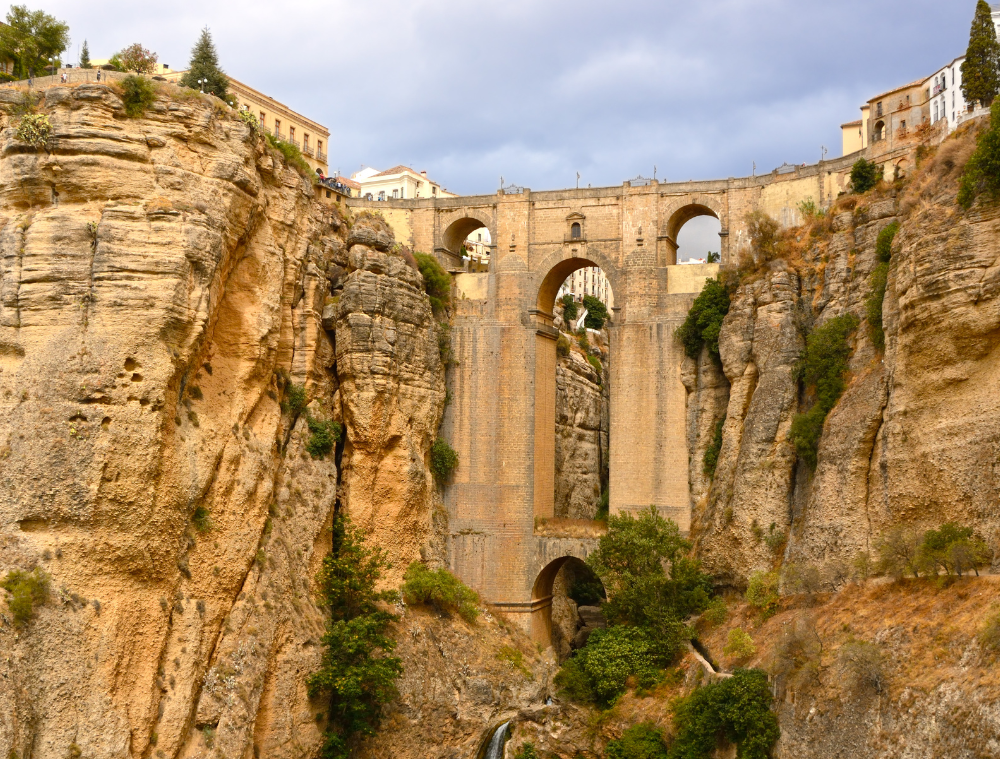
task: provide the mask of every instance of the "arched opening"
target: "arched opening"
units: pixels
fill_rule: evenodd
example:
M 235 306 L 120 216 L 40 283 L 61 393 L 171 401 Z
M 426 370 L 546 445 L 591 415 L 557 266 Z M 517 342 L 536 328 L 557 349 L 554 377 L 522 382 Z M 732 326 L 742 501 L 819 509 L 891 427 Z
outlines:
M 580 239 L 582 235 L 582 230 L 580 222 L 573 222 L 571 226 L 571 239 Z
M 442 236 L 443 252 L 453 256 L 456 264 L 472 271 L 488 271 L 493 241 L 491 232 L 482 220 L 472 217 L 463 217 L 452 222 L 445 230 Z
M 722 244 L 722 225 L 718 213 L 707 205 L 699 203 L 693 203 L 676 210 L 667 222 L 664 241 L 666 248 L 662 251 L 663 265 L 673 265 L 683 263 L 708 262 L 708 252 L 721 258 Z
M 603 584 L 586 563 L 577 557 L 564 556 L 549 563 L 537 576 L 532 591 L 531 614 L 531 632 L 533 641 L 545 648 L 552 646 L 561 662 L 565 660 L 573 651 L 583 646 L 592 631 L 605 626 L 604 618 L 600 611 L 600 604 L 607 598 Z
M 883 121 L 878 121 L 874 127 L 873 138 L 873 142 L 882 141 L 885 137 L 885 125 Z
M 611 313 L 615 303 L 611 277 L 593 259 L 571 258 L 556 262 L 540 285 L 535 313 L 536 333 L 534 461 L 534 515 L 553 536 L 563 529 L 604 518 L 609 508 L 610 404 L 612 333 Z

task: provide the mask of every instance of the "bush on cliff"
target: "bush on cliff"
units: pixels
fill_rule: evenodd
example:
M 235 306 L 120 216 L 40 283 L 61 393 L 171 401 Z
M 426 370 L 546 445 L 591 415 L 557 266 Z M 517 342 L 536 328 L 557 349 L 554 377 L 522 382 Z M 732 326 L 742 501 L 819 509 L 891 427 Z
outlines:
M 967 163 L 962 177 L 957 199 L 958 203 L 965 209 L 969 209 L 980 195 L 993 203 L 1000 199 L 1000 99 L 992 104 L 990 126 L 978 138 L 977 147 Z
M 594 296 L 585 295 L 583 299 L 584 306 L 587 310 L 587 314 L 584 321 L 584 326 L 589 329 L 602 330 L 609 317 L 608 310 L 604 303 Z
M 438 438 L 431 447 L 431 468 L 438 482 L 443 483 L 447 482 L 459 463 L 458 455 L 450 445 L 442 439 Z
M 676 737 L 669 753 L 670 759 L 710 759 L 715 753 L 718 741 L 722 738 L 737 746 L 737 756 L 741 759 L 767 759 L 780 734 L 777 716 L 771 711 L 772 693 L 765 673 L 755 669 L 737 669 L 732 676 L 701 687 L 675 703 L 673 713 Z
M 818 446 L 826 416 L 838 401 L 846 386 L 846 377 L 851 349 L 849 339 L 859 324 L 859 320 L 853 314 L 844 314 L 830 320 L 809 335 L 806 342 L 806 348 L 799 363 L 799 372 L 802 380 L 815 397 L 814 405 L 809 410 L 794 417 L 791 432 L 791 439 L 798 454 L 812 470 L 816 468 Z
M 868 325 L 869 335 L 873 343 L 878 350 L 885 350 L 885 339 L 882 315 L 883 302 L 887 286 L 887 280 L 891 255 L 891 247 L 899 226 L 898 222 L 893 222 L 881 230 L 878 236 L 876 244 L 876 255 L 878 262 L 871 276 L 871 291 L 866 302 L 866 316 Z
M 333 524 L 333 549 L 325 559 L 316 579 L 320 604 L 329 611 L 330 617 L 322 641 L 324 648 L 320 670 L 307 679 L 307 688 L 310 699 L 322 696 L 328 698 L 327 729 L 321 756 L 325 759 L 348 759 L 356 737 L 374 734 L 379 724 L 382 707 L 397 695 L 395 682 L 403 672 L 401 660 L 390 655 L 396 644 L 389 634 L 389 627 L 398 618 L 382 605 L 396 599 L 394 591 L 376 591 L 377 586 L 389 564 L 383 549 L 366 547 L 361 533 L 345 517 L 337 516 Z
M 853 192 L 859 194 L 863 194 L 874 188 L 881 177 L 881 172 L 877 163 L 868 161 L 861 157 L 852 167 L 850 175 L 850 186 Z
M 417 561 L 410 564 L 404 576 L 403 599 L 410 604 L 432 605 L 438 612 L 446 614 L 456 613 L 470 622 L 474 621 L 478 616 L 478 595 L 446 569 L 430 570 L 422 562 Z
M 723 441 L 723 430 L 726 419 L 725 413 L 717 422 L 714 429 L 713 436 L 703 455 L 703 472 L 709 479 L 713 479 L 717 465 Z
M 334 420 L 319 420 L 307 414 L 307 423 L 311 434 L 306 444 L 306 449 L 313 458 L 322 458 L 331 452 L 336 444 L 341 440 L 343 429 L 342 425 Z
M 623 732 L 620 738 L 610 741 L 607 745 L 605 757 L 609 759 L 668 759 L 669 755 L 663 732 L 651 722 L 634 725 Z
M 688 357 L 697 360 L 703 347 L 707 347 L 710 356 L 717 362 L 721 363 L 719 352 L 719 337 L 723 321 L 730 308 L 730 294 L 720 281 L 710 278 L 705 283 L 701 292 L 695 300 L 684 322 L 677 330 L 677 336 L 681 341 Z
M 36 114 L 28 113 L 21 118 L 16 131 L 16 139 L 29 144 L 36 148 L 47 148 L 52 135 L 52 126 L 48 116 L 44 114 Z
M 430 300 L 432 308 L 435 314 L 440 314 L 446 311 L 450 305 L 452 280 L 450 275 L 433 255 L 417 252 L 414 256 L 417 262 L 419 270 L 424 279 L 424 289 Z
M 568 329 L 569 323 L 576 320 L 578 316 L 578 307 L 572 295 L 570 294 L 566 294 L 562 297 L 561 301 L 563 308 L 563 319 Z
M 575 701 L 595 704 L 601 708 L 609 708 L 625 690 L 629 679 L 634 677 L 639 687 L 652 687 L 660 678 L 660 671 L 670 663 L 670 658 L 662 655 L 662 646 L 645 629 L 620 625 L 593 631 L 584 647 L 565 663 L 554 680 L 563 695 Z
M 297 145 L 285 141 L 269 133 L 265 135 L 268 144 L 280 152 L 284 158 L 287 165 L 295 170 L 303 177 L 311 180 L 315 180 L 316 176 L 306 160 Z
M 35 607 L 45 603 L 49 596 L 50 582 L 50 576 L 40 568 L 36 568 L 30 572 L 19 570 L 11 570 L 0 583 L 0 587 L 9 592 L 12 596 L 8 601 L 8 606 L 14 618 L 15 624 L 26 624 L 34 615 Z
M 121 82 L 122 98 L 126 114 L 130 118 L 141 118 L 147 109 L 155 102 L 156 92 L 151 82 L 143 76 L 129 75 Z

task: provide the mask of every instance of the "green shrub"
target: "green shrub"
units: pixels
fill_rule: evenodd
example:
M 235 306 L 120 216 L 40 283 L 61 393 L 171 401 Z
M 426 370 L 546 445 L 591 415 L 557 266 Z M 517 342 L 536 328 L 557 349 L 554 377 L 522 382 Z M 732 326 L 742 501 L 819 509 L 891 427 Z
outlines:
M 569 355 L 571 347 L 568 339 L 564 335 L 560 334 L 556 344 L 557 355 L 561 357 L 565 357 Z
M 452 364 L 451 349 L 451 325 L 447 322 L 439 322 L 437 325 L 437 339 L 440 359 L 443 365 L 447 367 Z
M 753 656 L 757 650 L 755 645 L 750 635 L 741 628 L 734 628 L 729 631 L 727 638 L 727 642 L 723 649 L 724 655 L 733 659 L 747 659 Z
M 446 614 L 457 613 L 468 621 L 473 622 L 478 616 L 478 595 L 465 585 L 446 569 L 431 570 L 418 561 L 410 564 L 404 576 L 403 597 L 408 604 L 432 605 L 438 611 Z
M 302 412 L 308 404 L 308 398 L 304 386 L 288 382 L 286 386 L 285 391 L 285 397 L 282 403 L 282 410 L 294 416 L 296 416 Z
M 610 516 L 607 533 L 601 536 L 597 549 L 588 556 L 586 561 L 603 583 L 609 601 L 603 605 L 604 614 L 610 625 L 630 625 L 647 631 L 658 655 L 667 663 L 676 655 L 687 636 L 687 629 L 683 620 L 702 611 L 709 604 L 711 589 L 710 578 L 702 572 L 698 561 L 690 556 L 691 544 L 681 536 L 677 524 L 660 516 L 654 507 L 634 515 L 628 512 Z
M 212 527 L 210 513 L 206 507 L 199 505 L 195 509 L 192 515 L 192 522 L 196 530 L 200 533 L 208 532 Z
M 823 216 L 824 212 L 817 206 L 814 200 L 811 197 L 806 200 L 802 201 L 798 204 L 798 211 L 807 219 L 811 219 Z
M 324 647 L 320 670 L 306 679 L 309 698 L 324 696 L 328 699 L 327 719 L 328 723 L 322 755 L 326 759 L 349 759 L 351 738 L 374 734 L 380 722 L 383 706 L 397 696 L 395 682 L 402 673 L 401 659 L 390 656 L 396 644 L 390 634 L 390 627 L 398 618 L 382 606 L 396 599 L 394 591 L 376 591 L 385 570 L 390 567 L 383 549 L 367 547 L 361 532 L 353 527 L 347 519 L 338 515 L 333 522 L 333 547 L 317 576 L 320 604 L 330 612 L 330 618 L 322 642 Z
M 598 383 L 601 384 L 603 380 L 603 367 L 599 358 L 593 355 L 588 355 L 587 360 L 588 362 L 597 374 L 598 378 Z
M 873 343 L 878 350 L 884 350 L 885 342 L 882 314 L 882 307 L 887 285 L 887 280 L 891 255 L 891 246 L 899 228 L 899 222 L 893 222 L 881 230 L 877 238 L 876 247 L 876 255 L 878 262 L 871 276 L 871 291 L 866 301 L 866 311 L 869 333 Z
M 725 413 L 718 421 L 715 426 L 713 436 L 707 447 L 703 456 L 703 470 L 705 475 L 712 479 L 716 470 L 723 441 L 723 430 L 726 419 Z
M 764 536 L 764 540 L 769 548 L 775 555 L 779 555 L 783 550 L 787 542 L 787 536 L 783 529 L 778 529 L 776 523 L 772 522 L 769 527 L 768 531 Z
M 976 149 L 970 158 L 964 170 L 957 198 L 958 203 L 964 208 L 969 209 L 978 197 L 982 195 L 992 202 L 1000 198 L 1000 99 L 992 104 L 990 126 L 978 138 Z
M 598 504 L 597 510 L 595 514 L 595 520 L 600 521 L 605 521 L 608 519 L 609 511 L 609 488 L 605 487 L 602 491 Z
M 269 133 L 264 136 L 271 147 L 277 149 L 283 156 L 287 165 L 295 170 L 303 177 L 310 180 L 315 180 L 316 176 L 312 169 L 304 157 L 300 149 L 294 144 L 285 141 Z
M 336 444 L 341 440 L 343 429 L 341 424 L 334 420 L 321 421 L 307 414 L 307 423 L 311 434 L 306 444 L 306 449 L 313 458 L 322 458 L 331 452 Z
M 47 147 L 52 135 L 53 128 L 48 116 L 44 114 L 38 114 L 28 113 L 21 118 L 16 131 L 16 139 L 29 144 L 38 149 Z
M 652 723 L 641 723 L 628 728 L 618 739 L 610 741 L 607 745 L 605 755 L 606 759 L 668 759 L 668 752 L 664 737 L 663 732 Z
M 720 596 L 713 599 L 701 617 L 710 625 L 714 627 L 722 624 L 728 619 L 728 608 L 725 599 Z
M 604 303 L 594 296 L 586 295 L 583 298 L 583 304 L 588 313 L 584 321 L 584 326 L 590 329 L 599 330 L 603 329 L 605 323 L 609 317 L 607 309 Z
M 561 300 L 563 307 L 563 319 L 568 327 L 569 322 L 576 320 L 578 316 L 578 307 L 574 297 L 570 294 L 565 294 Z
M 876 545 L 878 554 L 877 571 L 887 574 L 898 580 L 907 574 L 912 573 L 915 578 L 919 576 L 919 562 L 920 540 L 916 534 L 911 530 L 896 526 L 883 536 Z
M 458 455 L 450 445 L 442 439 L 438 438 L 434 443 L 431 449 L 431 468 L 438 482 L 443 483 L 447 481 L 457 467 L 459 463 Z
M 11 570 L 1 582 L 0 586 L 11 594 L 8 605 L 16 624 L 26 624 L 34 615 L 35 607 L 43 604 L 48 600 L 51 578 L 43 569 L 37 567 L 30 572 L 19 570 Z
M 875 187 L 881 177 L 881 172 L 877 163 L 868 161 L 861 157 L 852 167 L 850 175 L 850 185 L 853 192 L 859 194 L 863 194 Z
M 514 759 L 541 759 L 533 743 L 527 741 L 518 748 L 514 755 Z
M 1000 611 L 995 611 L 986 619 L 977 636 L 980 644 L 985 650 L 993 652 L 1000 652 Z
M 125 108 L 126 115 L 130 118 L 141 118 L 155 101 L 156 93 L 151 81 L 142 76 L 130 75 L 121 81 L 122 93 L 122 98 Z
M 451 276 L 441 265 L 433 255 L 418 252 L 414 254 L 420 272 L 423 277 L 425 291 L 429 298 L 434 314 L 444 313 L 450 305 L 452 280 Z
M 691 358 L 697 360 L 703 347 L 707 347 L 711 357 L 720 363 L 718 340 L 723 321 L 730 308 L 730 298 L 727 290 L 720 281 L 710 278 L 705 283 L 701 292 L 695 300 L 684 322 L 678 329 L 676 334 L 683 344 L 686 354 Z
M 853 314 L 844 314 L 830 320 L 809 335 L 799 367 L 800 377 L 815 395 L 815 402 L 810 411 L 794 416 L 791 432 L 791 439 L 798 453 L 811 469 L 815 469 L 819 442 L 826 416 L 834 406 L 845 388 L 850 352 L 849 338 L 857 328 L 859 321 Z
M 660 652 L 662 648 L 644 629 L 619 625 L 592 631 L 585 647 L 577 651 L 575 655 L 565 663 L 555 681 L 566 697 L 583 702 L 592 702 L 603 708 L 607 708 L 625 691 L 628 679 L 634 677 L 641 687 L 650 687 L 658 681 L 661 671 L 669 662 Z
M 899 223 L 894 221 L 882 229 L 877 236 L 876 245 L 876 256 L 878 261 L 882 263 L 889 263 L 891 256 L 891 248 L 895 237 L 899 230 Z
M 757 571 L 751 574 L 745 596 L 748 603 L 757 609 L 767 618 L 777 611 L 779 599 L 778 592 L 778 585 L 779 579 L 777 573 Z
M 673 711 L 676 737 L 669 753 L 670 759 L 709 759 L 714 756 L 717 742 L 720 737 L 737 746 L 739 759 L 767 759 L 780 734 L 777 718 L 771 710 L 772 694 L 764 672 L 754 669 L 737 669 L 732 676 L 697 689 L 687 697 L 675 702 Z

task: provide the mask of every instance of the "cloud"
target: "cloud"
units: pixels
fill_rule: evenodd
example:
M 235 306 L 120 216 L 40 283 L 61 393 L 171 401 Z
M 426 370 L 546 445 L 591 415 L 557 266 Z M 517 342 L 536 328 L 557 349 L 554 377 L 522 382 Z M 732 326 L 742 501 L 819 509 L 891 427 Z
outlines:
M 184 64 L 201 27 L 210 26 L 228 72 L 330 127 L 331 166 L 349 172 L 364 164 L 385 168 L 402 162 L 423 170 L 455 192 L 494 192 L 500 177 L 537 189 L 571 186 L 580 170 L 583 184 L 614 185 L 639 173 L 677 179 L 740 176 L 782 164 L 816 161 L 824 144 L 832 157 L 840 153 L 840 123 L 857 117 L 859 103 L 878 92 L 929 74 L 964 51 L 975 4 L 961 10 L 934 0 L 839 0 L 836 4 L 787 0 L 618 0 L 514 0 L 490 4 L 468 0 L 386 0 L 376 3 L 306 0 L 291 6 L 259 1 L 179 0 L 166 6 L 107 0 L 99 5 L 50 0 L 45 9 L 70 23 L 74 50 L 86 36 L 93 57 L 104 57 L 132 42 L 141 42 L 177 68 Z

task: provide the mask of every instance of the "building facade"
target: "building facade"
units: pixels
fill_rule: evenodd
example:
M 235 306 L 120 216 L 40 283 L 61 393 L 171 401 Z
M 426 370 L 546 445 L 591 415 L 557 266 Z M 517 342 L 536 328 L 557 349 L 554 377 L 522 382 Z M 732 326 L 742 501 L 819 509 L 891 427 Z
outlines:
M 371 200 L 394 200 L 439 197 L 456 197 L 438 183 L 428 179 L 426 171 L 417 172 L 405 165 L 399 165 L 385 171 L 379 171 L 371 167 L 366 167 L 350 177 L 361 186 L 361 197 Z
M 610 309 L 614 307 L 614 296 L 608 278 L 600 268 L 591 266 L 576 270 L 569 275 L 558 290 L 557 299 L 561 299 L 567 294 L 571 295 L 576 301 L 581 301 L 585 295 L 596 297 Z

